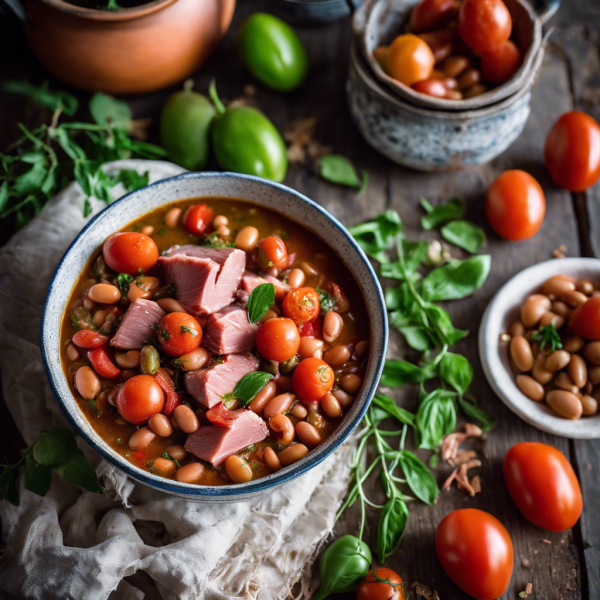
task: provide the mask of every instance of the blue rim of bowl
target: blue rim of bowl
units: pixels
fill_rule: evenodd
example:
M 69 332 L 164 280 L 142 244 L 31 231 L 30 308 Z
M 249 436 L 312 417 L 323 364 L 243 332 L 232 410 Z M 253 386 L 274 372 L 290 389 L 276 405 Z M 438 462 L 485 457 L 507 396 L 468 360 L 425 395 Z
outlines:
M 137 481 L 154 488 L 182 495 L 200 498 L 222 498 L 230 496 L 251 495 L 286 483 L 302 475 L 323 461 L 347 439 L 356 428 L 364 416 L 376 391 L 383 369 L 388 340 L 388 324 L 383 292 L 372 265 L 363 251 L 341 222 L 310 198 L 282 184 L 251 175 L 223 172 L 189 172 L 157 181 L 145 187 L 125 195 L 112 203 L 93 217 L 82 229 L 74 239 L 61 259 L 51 278 L 47 291 L 42 312 L 40 327 L 40 345 L 44 367 L 53 393 L 61 410 L 71 425 L 84 440 L 107 461 Z M 345 424 L 343 434 L 332 440 L 327 448 L 311 457 L 312 451 L 297 466 L 291 465 L 266 477 L 243 484 L 216 486 L 201 486 L 189 484 L 176 483 L 172 480 L 152 475 L 134 466 L 125 459 L 119 461 L 85 432 L 79 426 L 63 401 L 56 385 L 54 376 L 47 360 L 43 334 L 46 323 L 48 302 L 54 287 L 56 277 L 72 248 L 106 211 L 112 211 L 122 202 L 141 192 L 173 180 L 190 179 L 207 179 L 216 177 L 231 177 L 252 181 L 292 195 L 315 209 L 331 222 L 345 237 L 364 262 L 373 281 L 377 296 L 378 304 L 383 320 L 382 344 L 380 349 L 381 357 L 378 364 L 372 365 L 376 370 L 373 384 L 367 389 L 362 391 L 364 398 L 363 406 L 350 422 Z M 284 214 L 286 218 L 294 219 Z

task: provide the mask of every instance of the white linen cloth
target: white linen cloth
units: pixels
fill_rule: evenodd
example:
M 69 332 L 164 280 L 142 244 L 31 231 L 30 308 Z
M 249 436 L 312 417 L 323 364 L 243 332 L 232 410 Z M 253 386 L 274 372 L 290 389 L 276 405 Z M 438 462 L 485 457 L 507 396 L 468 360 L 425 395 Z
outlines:
M 104 496 L 87 492 L 54 474 L 50 492 L 43 498 L 22 489 L 19 508 L 0 501 L 3 546 L 0 561 L 0 589 L 22 598 L 73 600 L 144 599 L 145 593 L 122 578 L 144 570 L 154 581 L 164 600 L 253 600 L 276 600 L 308 598 L 311 592 L 311 564 L 334 524 L 334 517 L 347 488 L 350 447 L 345 446 L 301 478 L 249 502 L 220 504 L 195 503 L 166 495 L 135 483 L 102 459 L 78 437 L 81 448 L 95 468 L 105 490 Z M 84 194 L 75 182 L 54 198 L 37 218 L 16 234 L 0 251 L 0 367 L 5 401 L 25 441 L 30 445 L 44 428 L 66 423 L 47 383 L 39 346 L 40 314 L 51 275 L 71 241 L 86 222 L 81 213 Z M 158 161 L 128 160 L 109 164 L 106 171 L 113 173 L 122 168 L 133 168 L 140 172 L 148 171 L 152 182 L 183 172 L 177 165 Z M 93 201 L 94 213 L 105 205 Z

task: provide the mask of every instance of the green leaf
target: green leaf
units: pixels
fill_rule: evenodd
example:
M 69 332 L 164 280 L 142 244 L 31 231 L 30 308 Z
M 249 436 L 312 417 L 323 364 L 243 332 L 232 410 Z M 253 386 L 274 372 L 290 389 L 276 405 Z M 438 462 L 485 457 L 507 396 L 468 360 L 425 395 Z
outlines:
M 463 356 L 458 354 L 447 352 L 442 359 L 440 367 L 440 375 L 442 379 L 458 392 L 461 396 L 465 394 L 473 378 L 473 370 L 471 365 L 467 359 Z
M 247 305 L 248 315 L 248 321 L 251 323 L 256 323 L 262 319 L 270 309 L 275 301 L 276 294 L 274 285 L 271 283 L 265 283 L 257 286 L 250 294 Z
M 0 187 L 0 214 L 4 210 L 8 202 L 9 198 L 8 181 L 5 180 Z
M 437 334 L 440 338 L 440 342 L 451 346 L 459 341 L 468 335 L 468 330 L 461 330 L 454 327 L 448 312 L 437 305 L 428 303 L 425 308 L 426 315 Z
M 165 451 L 162 456 L 163 457 L 171 461 L 175 464 L 177 468 L 180 468 L 180 463 L 167 452 Z
M 75 454 L 70 456 L 62 463 L 53 467 L 61 476 L 73 482 L 89 491 L 99 493 L 103 493 L 102 489 L 99 484 L 95 473 L 83 454 Z
M 543 326 L 538 330 L 533 332 L 532 336 L 534 340 L 540 342 L 540 350 L 551 352 L 564 348 L 555 326 L 551 322 L 550 324 Z
M 388 359 L 385 362 L 380 384 L 387 387 L 399 387 L 407 383 L 419 383 L 435 377 L 437 373 L 435 368 L 428 365 L 421 367 L 404 360 L 394 360 Z
M 129 289 L 130 284 L 134 281 L 134 277 L 128 274 L 124 273 L 120 273 L 117 277 L 117 285 L 123 297 L 127 296 Z
M 359 179 L 357 174 L 351 162 L 343 156 L 334 154 L 330 154 L 322 157 L 320 163 L 320 174 L 322 178 L 330 182 L 351 187 L 359 188 L 363 185 Z
M 457 197 L 452 197 L 447 203 L 432 207 L 430 203 L 424 198 L 421 199 L 421 204 L 428 214 L 421 219 L 421 225 L 423 229 L 430 230 L 448 221 L 462 218 L 464 211 L 464 205 L 462 200 Z
M 437 346 L 432 339 L 428 328 L 424 326 L 401 326 L 397 329 L 401 332 L 409 346 L 414 349 L 423 352 Z M 394 324 L 394 312 L 390 317 L 390 321 Z
M 42 431 L 38 439 L 34 444 L 32 448 L 33 457 L 40 465 L 53 466 L 63 462 L 67 457 L 68 452 L 67 445 L 62 438 L 51 430 L 46 431 Z
M 434 302 L 438 301 L 460 299 L 470 295 L 482 287 L 486 280 L 491 267 L 491 257 L 487 255 L 478 255 L 465 260 L 452 260 L 447 264 L 431 271 L 423 281 L 422 288 L 423 297 L 427 300 Z
M 381 564 L 397 550 L 404 532 L 408 518 L 408 509 L 403 499 L 399 496 L 394 496 L 386 502 L 381 512 L 378 524 L 376 546 L 376 551 L 378 555 L 378 559 Z
M 48 491 L 49 491 L 51 483 L 51 470 L 48 466 L 40 464 L 33 458 L 32 453 L 28 453 L 26 456 L 26 468 L 24 474 L 24 488 L 40 496 L 45 496 Z
M 417 498 L 431 506 L 435 504 L 439 493 L 439 489 L 434 477 L 426 466 L 416 455 L 409 451 L 403 450 L 400 455 L 400 464 L 406 478 L 408 485 Z
M 444 436 L 454 431 L 456 424 L 456 408 L 454 400 L 456 396 L 456 392 L 440 389 L 436 389 L 430 393 L 420 402 L 416 418 L 417 427 L 419 434 L 419 447 L 434 450 L 438 447 Z
M 459 397 L 458 400 L 460 407 L 467 417 L 478 421 L 483 431 L 488 431 L 496 426 L 497 420 L 495 416 L 491 415 L 474 404 L 473 402 L 466 398 Z
M 143 174 L 139 174 L 135 169 L 122 169 L 113 180 L 114 184 L 122 183 L 127 190 L 131 192 L 142 188 L 148 185 L 149 179 L 149 171 L 145 171 Z
M 374 221 L 358 225 L 349 229 L 350 232 L 364 252 L 381 263 L 389 262 L 389 259 L 384 252 L 392 248 L 396 238 L 402 232 L 402 222 L 397 212 L 393 210 L 388 210 L 378 216 Z
M 265 386 L 273 376 L 272 374 L 261 371 L 246 374 L 236 385 L 232 393 L 226 395 L 230 399 L 235 398 L 243 406 L 248 405 L 254 398 Z
M 20 195 L 24 195 L 33 193 L 37 191 L 41 188 L 48 173 L 47 162 L 44 156 L 41 156 L 40 160 L 34 162 L 31 168 L 24 173 L 17 177 L 13 185 L 13 192 Z
M 132 113 L 127 103 L 101 92 L 96 92 L 89 101 L 89 110 L 95 122 L 100 125 L 107 125 L 114 129 L 120 129 L 128 131 L 131 125 Z
M 387 311 L 393 311 L 404 310 L 412 303 L 412 299 L 408 285 L 406 282 L 396 287 L 385 289 L 385 300 Z
M 77 110 L 78 106 L 77 98 L 69 93 L 60 91 L 56 92 L 51 92 L 48 88 L 48 82 L 45 82 L 39 87 L 25 81 L 8 80 L 0 83 L 0 91 L 22 95 L 29 99 L 54 111 L 59 107 L 66 116 L 73 116 Z
M 376 394 L 373 399 L 373 404 L 384 410 L 389 416 L 395 418 L 400 422 L 415 427 L 415 415 L 412 413 L 398 406 L 393 400 L 386 396 L 381 394 Z
M 449 223 L 442 227 L 441 232 L 442 237 L 447 241 L 473 254 L 475 254 L 485 247 L 487 240 L 484 230 L 480 227 L 470 222 L 462 220 L 458 220 Z

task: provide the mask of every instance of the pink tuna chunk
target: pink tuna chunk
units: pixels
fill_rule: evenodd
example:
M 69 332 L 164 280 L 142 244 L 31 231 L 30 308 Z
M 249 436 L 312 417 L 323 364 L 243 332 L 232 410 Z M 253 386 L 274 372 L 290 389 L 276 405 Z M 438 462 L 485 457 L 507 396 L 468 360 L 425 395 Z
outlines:
M 289 285 L 270 275 L 259 276 L 255 273 L 249 271 L 245 271 L 242 278 L 242 282 L 243 290 L 249 294 L 259 285 L 266 283 L 271 283 L 274 285 L 276 294 L 276 300 L 281 301 L 291 289 Z
M 193 396 L 196 402 L 210 408 L 222 401 L 222 396 L 233 391 L 236 384 L 247 374 L 257 370 L 259 363 L 258 359 L 248 351 L 240 354 L 229 354 L 224 356 L 223 361 L 210 368 L 187 372 L 184 381 L 186 390 Z
M 235 293 L 239 287 L 246 263 L 246 253 L 238 249 L 228 248 L 205 248 L 200 246 L 186 245 L 169 249 L 165 256 L 159 257 L 159 262 L 163 265 L 166 279 L 168 283 L 174 284 L 177 299 L 185 309 L 194 314 L 205 315 L 213 313 L 227 306 L 233 302 Z
M 186 450 L 200 459 L 217 466 L 221 464 L 230 456 L 252 444 L 260 442 L 268 436 L 268 429 L 264 421 L 252 411 L 244 410 L 236 420 L 232 421 L 231 427 L 222 427 L 214 425 L 202 425 L 193 434 L 189 435 L 185 445 Z
M 111 345 L 119 349 L 128 350 L 139 350 L 145 345 L 151 341 L 155 332 L 155 328 L 167 313 L 154 301 L 143 299 L 136 299 L 129 307 L 122 319 L 115 335 L 110 341 Z
M 203 346 L 217 354 L 226 354 L 243 352 L 250 349 L 254 346 L 258 324 L 252 324 L 248 322 L 248 314 L 246 310 L 237 304 L 232 304 L 209 316 L 203 329 Z

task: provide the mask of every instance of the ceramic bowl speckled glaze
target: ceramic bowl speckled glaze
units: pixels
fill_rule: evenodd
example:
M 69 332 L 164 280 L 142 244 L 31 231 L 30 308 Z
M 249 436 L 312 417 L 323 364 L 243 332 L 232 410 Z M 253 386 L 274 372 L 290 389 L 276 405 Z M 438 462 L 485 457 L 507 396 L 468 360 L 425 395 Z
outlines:
M 382 45 L 389 45 L 395 37 L 401 34 L 413 8 L 421 0 L 367 0 L 354 16 L 353 25 L 358 47 L 372 74 L 399 98 L 418 106 L 443 110 L 467 111 L 491 105 L 504 99 L 517 92 L 526 84 L 535 65 L 538 53 L 543 44 L 542 25 L 558 8 L 560 0 L 543 0 L 544 9 L 538 15 L 526 0 L 504 0 L 513 20 L 512 39 L 519 49 L 523 58 L 521 65 L 515 74 L 506 82 L 476 97 L 462 100 L 446 100 L 419 93 L 407 86 L 402 84 L 385 73 L 373 55 L 374 49 Z
M 546 280 L 555 275 L 564 274 L 591 280 L 595 285 L 600 284 L 600 260 L 589 258 L 565 258 L 539 263 L 520 272 L 506 283 L 496 294 L 485 311 L 479 330 L 479 355 L 485 375 L 490 385 L 503 402 L 516 414 L 528 423 L 543 431 L 563 437 L 582 439 L 593 439 L 600 438 L 600 413 L 575 420 L 571 420 L 560 417 L 544 402 L 536 402 L 528 398 L 520 391 L 515 382 L 516 375 L 510 364 L 508 344 L 500 342 L 500 335 L 508 330 L 511 324 L 520 318 L 520 307 L 528 296 L 539 291 Z
M 288 187 L 256 177 L 229 173 L 188 173 L 160 181 L 130 194 L 113 203 L 91 220 L 75 239 L 63 257 L 50 283 L 42 315 L 41 332 L 42 355 L 49 380 L 60 407 L 72 425 L 83 438 L 108 461 L 136 480 L 160 491 L 186 498 L 212 502 L 245 500 L 298 477 L 320 463 L 348 437 L 362 419 L 374 394 L 383 368 L 388 336 L 387 317 L 381 287 L 367 258 L 343 225 L 316 203 Z M 199 486 L 181 483 L 153 475 L 134 466 L 110 448 L 94 430 L 81 412 L 71 392 L 60 361 L 60 327 L 64 310 L 73 289 L 90 256 L 109 235 L 156 208 L 182 199 L 213 196 L 246 200 L 275 211 L 302 225 L 327 243 L 355 278 L 363 295 L 370 323 L 370 351 L 363 385 L 352 406 L 333 435 L 300 461 L 266 477 L 249 483 L 225 486 Z
M 428 171 L 455 169 L 489 162 L 510 146 L 523 130 L 530 112 L 531 89 L 541 68 L 544 52 L 543 47 L 539 50 L 528 78 L 517 93 L 492 106 L 463 112 L 441 111 L 415 106 L 399 98 L 374 78 L 354 45 L 352 49 L 347 87 L 349 107 L 354 120 L 362 135 L 373 148 L 396 163 L 416 169 Z

